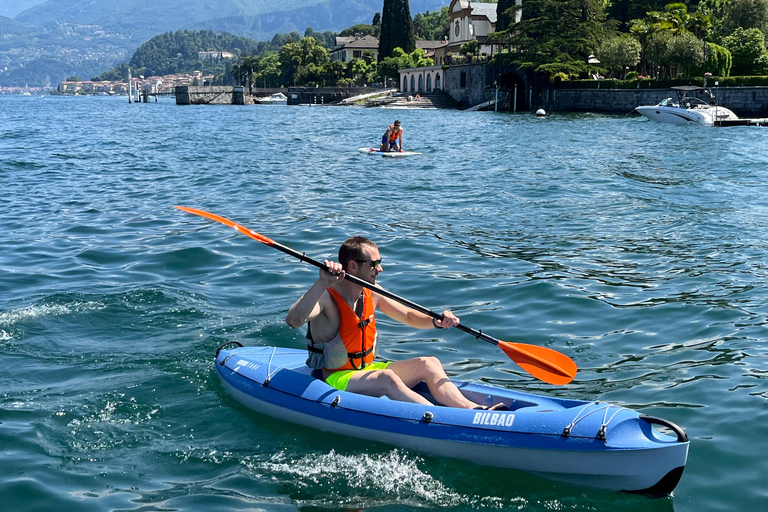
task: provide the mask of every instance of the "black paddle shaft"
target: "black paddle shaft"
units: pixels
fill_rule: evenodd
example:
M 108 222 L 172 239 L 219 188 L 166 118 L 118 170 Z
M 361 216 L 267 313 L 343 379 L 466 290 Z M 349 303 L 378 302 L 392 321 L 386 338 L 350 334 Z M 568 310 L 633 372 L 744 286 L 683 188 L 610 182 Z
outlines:
M 375 285 L 349 274 L 345 274 L 345 279 L 355 284 L 369 289 L 381 295 L 391 299 L 438 320 L 442 319 L 442 314 L 432 311 L 427 308 L 395 294 Z M 327 267 L 324 263 L 309 257 L 305 254 L 273 241 L 271 246 L 279 250 L 300 260 L 310 264 L 323 270 L 328 271 Z M 499 340 L 478 330 L 459 324 L 455 328 L 495 345 L 499 345 Z

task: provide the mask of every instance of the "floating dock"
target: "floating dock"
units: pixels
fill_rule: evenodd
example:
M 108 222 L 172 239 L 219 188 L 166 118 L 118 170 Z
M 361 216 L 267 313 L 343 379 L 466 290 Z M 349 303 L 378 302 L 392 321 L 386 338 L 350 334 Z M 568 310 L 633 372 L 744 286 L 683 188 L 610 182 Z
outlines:
M 724 127 L 733 126 L 768 126 L 768 118 L 740 118 L 738 119 L 720 120 L 714 122 L 714 126 L 720 126 Z

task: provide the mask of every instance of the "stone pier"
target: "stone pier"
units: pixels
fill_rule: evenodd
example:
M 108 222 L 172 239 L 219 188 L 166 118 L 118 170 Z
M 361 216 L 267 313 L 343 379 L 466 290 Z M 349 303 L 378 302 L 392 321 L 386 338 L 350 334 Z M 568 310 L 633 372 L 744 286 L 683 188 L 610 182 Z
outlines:
M 175 89 L 176 105 L 205 105 L 212 104 L 243 105 L 251 103 L 250 98 L 245 92 L 243 87 L 221 86 L 177 86 Z

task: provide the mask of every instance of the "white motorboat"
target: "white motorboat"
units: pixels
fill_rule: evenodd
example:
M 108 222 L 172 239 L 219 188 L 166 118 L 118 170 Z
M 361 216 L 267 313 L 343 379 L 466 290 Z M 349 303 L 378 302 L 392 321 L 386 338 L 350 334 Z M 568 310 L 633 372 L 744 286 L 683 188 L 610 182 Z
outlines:
M 738 116 L 730 110 L 715 103 L 715 97 L 708 88 L 697 86 L 676 86 L 671 88 L 677 95 L 677 99 L 667 98 L 656 105 L 635 107 L 635 110 L 646 118 L 660 122 L 683 124 L 690 123 L 709 126 L 715 125 L 718 121 L 737 120 Z
M 287 105 L 287 96 L 284 94 L 279 92 L 271 95 L 272 96 L 256 98 L 256 102 L 260 104 L 283 105 Z

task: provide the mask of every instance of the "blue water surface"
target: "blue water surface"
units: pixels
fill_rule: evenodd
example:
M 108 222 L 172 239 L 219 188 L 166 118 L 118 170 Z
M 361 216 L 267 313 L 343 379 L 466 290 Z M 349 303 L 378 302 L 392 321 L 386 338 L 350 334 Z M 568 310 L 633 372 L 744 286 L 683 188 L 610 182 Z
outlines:
M 711 128 L 659 124 L 631 116 L 473 112 L 290 106 L 176 106 L 173 100 L 130 105 L 124 97 L 0 97 L 0 502 L 6 510 L 150 511 L 317 510 L 617 510 L 668 511 L 762 510 L 767 500 L 768 378 L 767 332 L 768 130 L 753 127 Z M 451 308 L 467 324 L 504 340 L 548 346 L 572 357 L 580 369 L 573 383 L 558 388 L 532 379 L 495 347 L 457 330 L 415 331 L 382 318 L 383 356 L 394 359 L 424 354 L 438 356 L 452 376 L 550 395 L 613 402 L 681 424 L 691 438 L 689 464 L 673 496 L 659 500 L 575 487 L 516 472 L 495 470 L 289 425 L 245 409 L 223 391 L 212 364 L 215 348 L 229 339 L 252 345 L 304 346 L 303 333 L 284 324 L 286 310 L 314 280 L 318 270 L 225 227 L 178 211 L 174 205 L 197 207 L 228 217 L 314 258 L 332 258 L 346 236 L 360 234 L 378 241 L 384 261 L 380 284 L 431 309 Z M 404 123 L 406 149 L 424 154 L 406 160 L 361 155 L 356 149 L 374 144 L 396 117 Z

